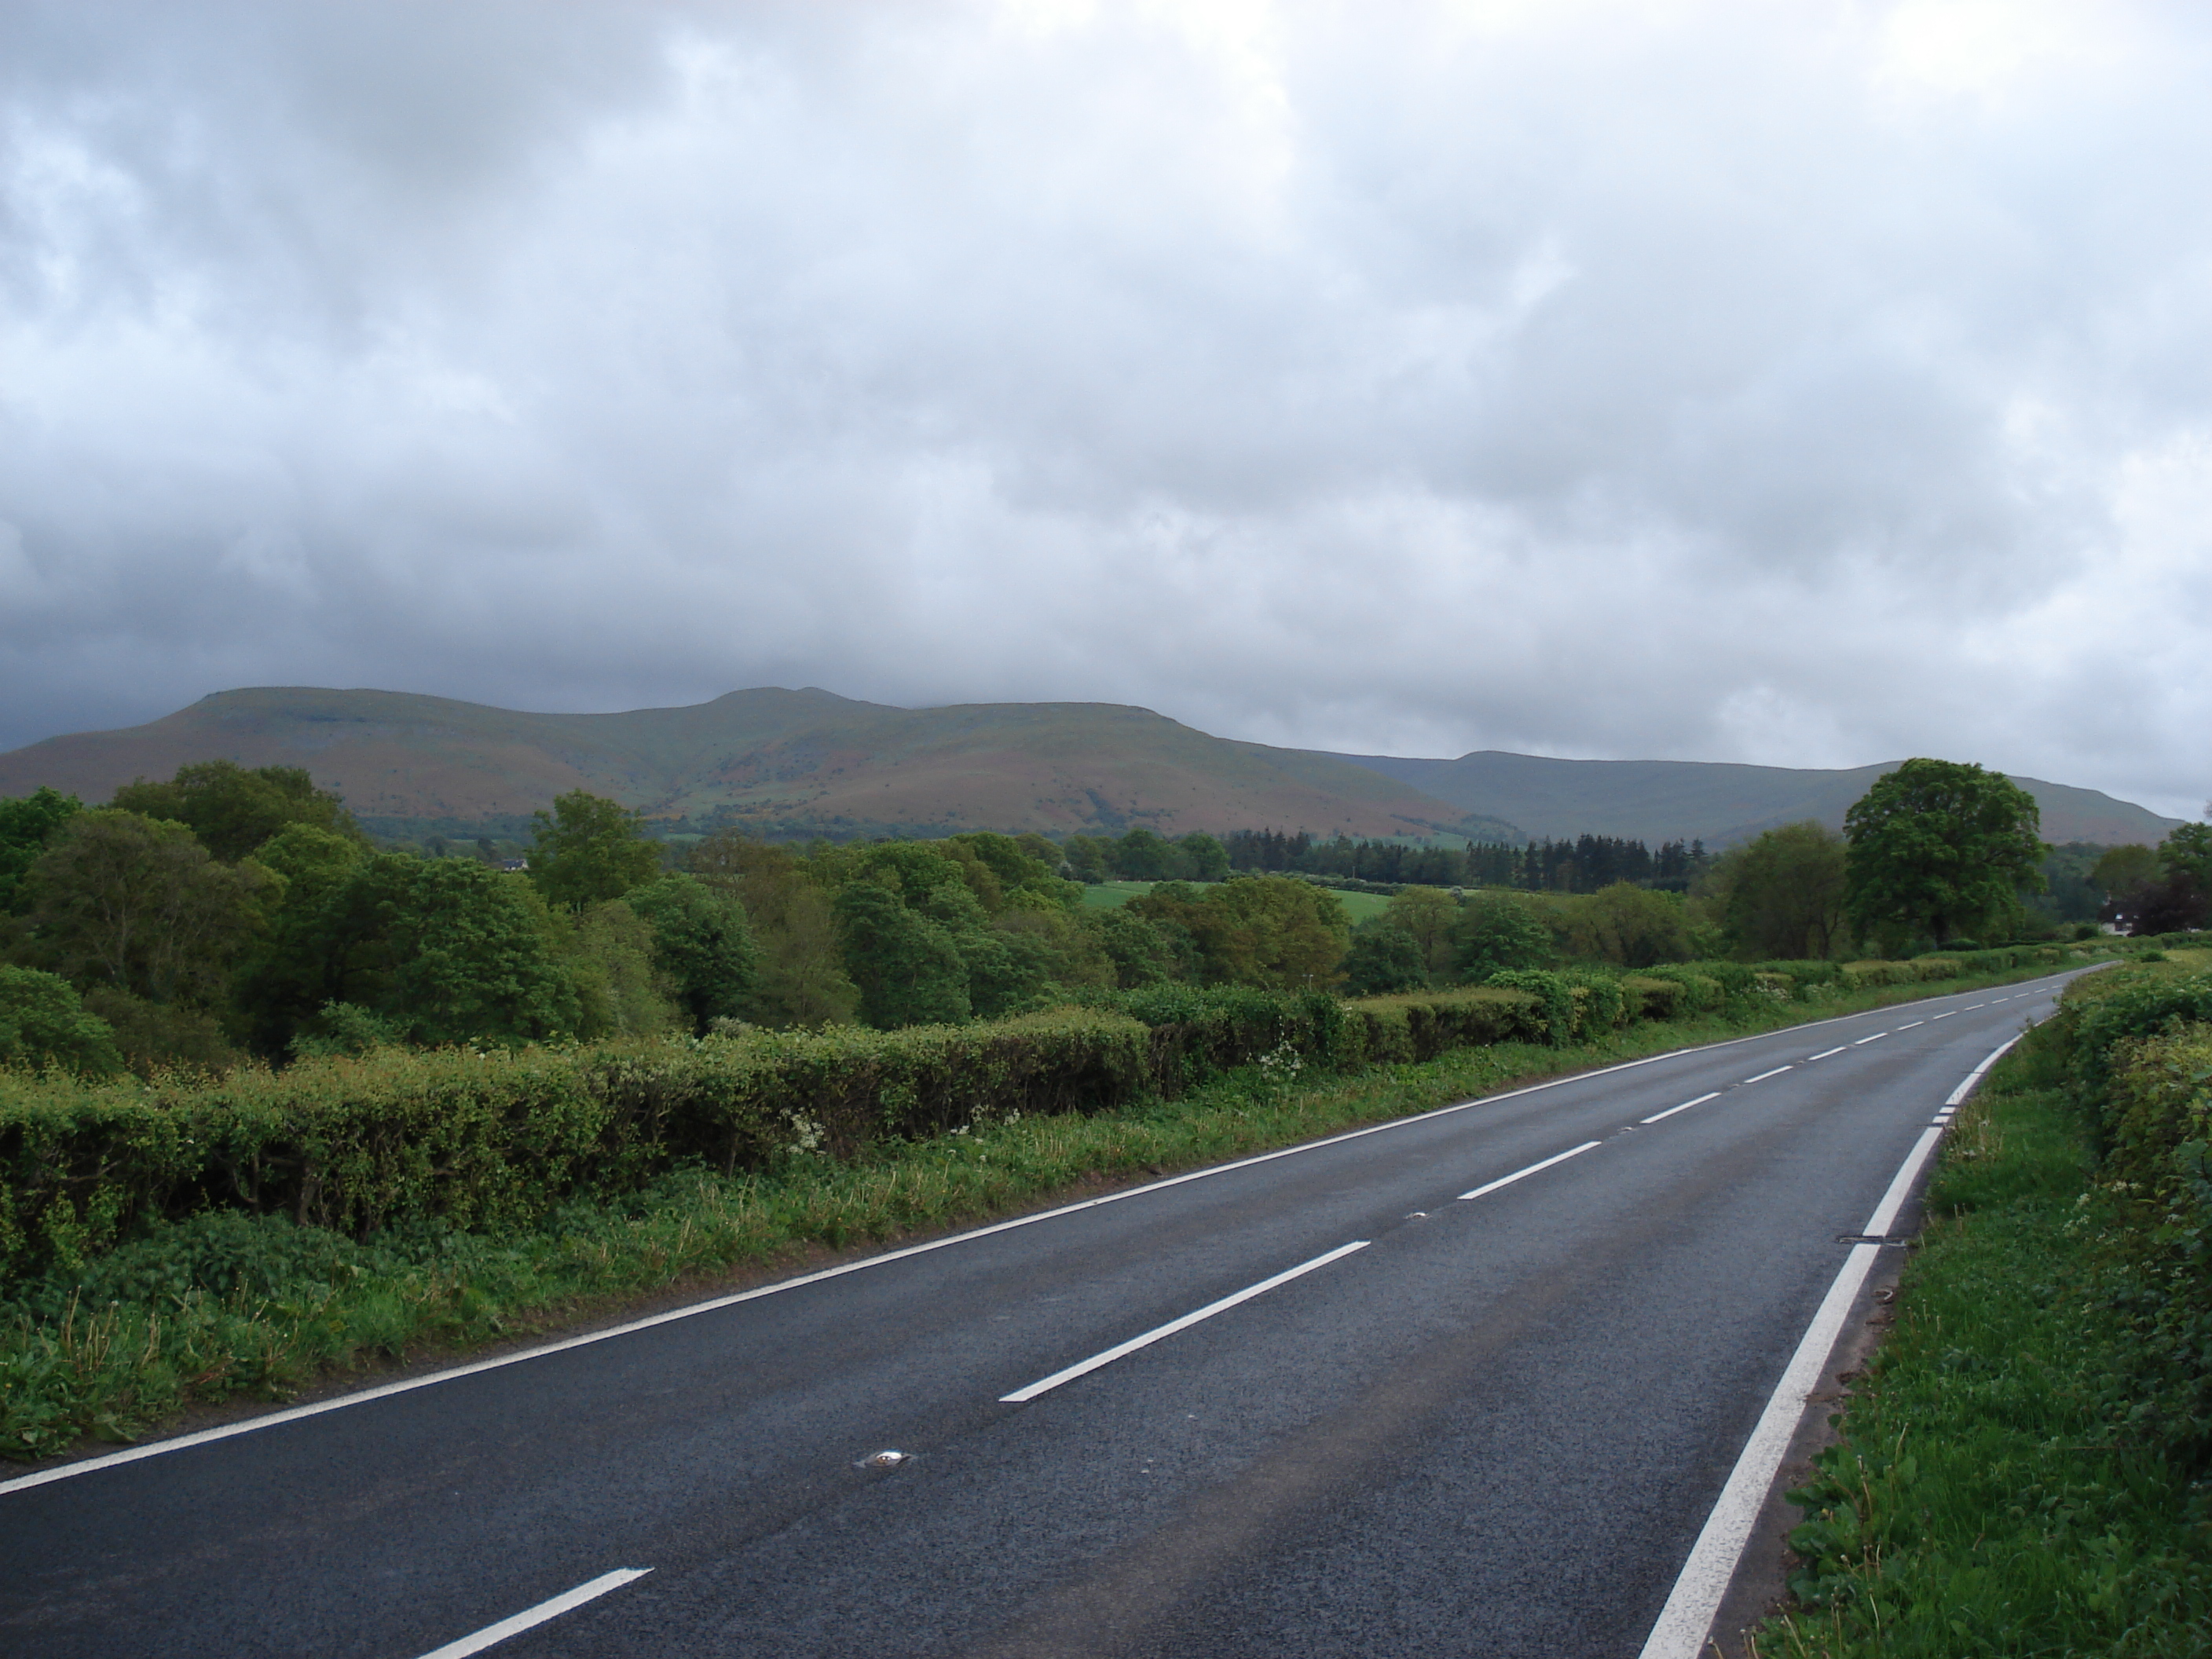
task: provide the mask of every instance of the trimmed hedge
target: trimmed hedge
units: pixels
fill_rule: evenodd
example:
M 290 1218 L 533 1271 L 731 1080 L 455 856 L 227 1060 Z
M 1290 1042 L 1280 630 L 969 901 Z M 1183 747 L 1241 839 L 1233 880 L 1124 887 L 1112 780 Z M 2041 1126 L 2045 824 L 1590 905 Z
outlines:
M 880 1031 L 854 1027 L 481 1053 L 465 1048 L 305 1060 L 281 1073 L 246 1066 L 221 1079 L 185 1074 L 88 1083 L 0 1067 L 0 1280 L 81 1262 L 152 1222 L 216 1209 L 275 1215 L 362 1237 L 393 1224 L 430 1220 L 460 1229 L 527 1224 L 567 1199 L 635 1191 L 676 1167 L 694 1163 L 735 1175 L 793 1157 L 854 1158 L 889 1139 L 921 1139 L 1017 1115 L 1112 1109 L 1148 1095 L 1171 1098 L 1224 1071 L 1280 1058 L 1331 1069 L 1430 1060 L 1453 1048 L 1516 1041 L 1565 1046 L 1643 1018 L 1665 1018 L 1803 994 L 1814 983 L 1897 983 L 1920 977 L 1921 963 L 1768 964 L 1700 962 L 1622 976 L 1591 970 L 1510 970 L 1481 988 L 1340 1002 L 1328 994 L 1172 985 L 1085 996 L 1079 1004 L 991 1022 Z M 2212 980 L 2197 1007 L 2212 1013 Z
M 1366 1063 L 1425 1062 L 1455 1048 L 1516 1041 L 1543 1043 L 1551 1040 L 1539 998 L 1526 990 L 1487 987 L 1446 993 L 1401 994 L 1356 1000 L 1344 1006 L 1347 1047 Z
M 1114 1108 L 1185 1073 L 1185 1046 L 1122 1014 L 1066 1010 L 970 1026 L 754 1033 L 680 1043 L 605 1044 L 571 1049 L 391 1051 L 302 1061 L 281 1074 L 246 1067 L 219 1081 L 187 1078 L 91 1086 L 0 1073 L 0 1276 L 76 1263 L 146 1221 L 218 1207 L 286 1216 L 362 1237 L 395 1221 L 434 1218 L 460 1227 L 523 1223 L 578 1193 L 629 1191 L 688 1159 L 735 1173 L 795 1153 L 848 1157 L 883 1139 L 919 1139 L 1012 1115 Z

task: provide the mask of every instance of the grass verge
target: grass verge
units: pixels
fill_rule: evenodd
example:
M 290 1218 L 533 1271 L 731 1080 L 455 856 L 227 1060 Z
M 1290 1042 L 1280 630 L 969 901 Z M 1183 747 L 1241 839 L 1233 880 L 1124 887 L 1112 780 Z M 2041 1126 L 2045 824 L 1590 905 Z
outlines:
M 1880 988 L 1814 1006 L 1784 1004 L 1742 1016 L 1633 1025 L 1596 1043 L 1563 1048 L 1510 1044 L 1461 1050 L 1426 1063 L 1313 1077 L 1249 1066 L 1183 1097 L 1118 1112 L 1031 1118 L 921 1142 L 891 1144 L 852 1164 L 796 1155 L 765 1173 L 732 1178 L 686 1170 L 623 1199 L 573 1203 L 529 1230 L 491 1234 L 439 1228 L 393 1229 L 363 1240 L 273 1218 L 217 1212 L 163 1225 L 76 1272 L 8 1288 L 0 1304 L 0 1456 L 33 1460 L 66 1452 L 85 1439 L 131 1441 L 186 1407 L 243 1398 L 278 1401 L 327 1374 L 538 1335 L 617 1311 L 624 1303 L 768 1277 L 812 1251 L 873 1246 L 968 1226 L 1124 1184 L 1426 1110 L 1447 1103 L 1628 1059 L 2048 974 L 2040 967 L 1936 985 Z
M 1960 1114 L 1927 1198 L 1928 1226 L 1901 1281 L 1897 1322 L 1840 1419 L 1841 1443 L 1820 1455 L 1808 1486 L 1792 1496 L 1808 1516 L 1790 1540 L 1802 1565 L 1790 1582 L 1797 1606 L 1753 1637 L 1749 1650 L 1769 1659 L 1958 1659 L 1961 1656 L 2114 1655 L 2162 1659 L 2212 1652 L 2212 1492 L 2130 1434 L 2127 1420 L 2128 1339 L 2113 1310 L 2091 1136 L 2059 1089 L 2052 1047 L 2038 1034 L 2005 1059 Z

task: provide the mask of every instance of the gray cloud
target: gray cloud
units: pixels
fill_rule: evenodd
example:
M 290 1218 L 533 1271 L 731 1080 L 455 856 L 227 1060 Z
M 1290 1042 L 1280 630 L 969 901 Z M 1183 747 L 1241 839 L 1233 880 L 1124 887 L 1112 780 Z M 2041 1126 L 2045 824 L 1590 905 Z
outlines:
M 142 718 L 233 684 L 383 684 L 535 708 L 617 708 L 805 682 L 895 702 L 1058 697 L 1139 702 L 1215 731 L 1309 745 L 1447 754 L 1480 746 L 1826 765 L 1939 752 L 2193 811 L 2205 796 L 2212 713 L 2212 379 L 2207 29 L 2193 9 L 2016 3 L 1329 6 L 392 4 L 120 6 L 74 0 L 0 17 L 0 743 Z

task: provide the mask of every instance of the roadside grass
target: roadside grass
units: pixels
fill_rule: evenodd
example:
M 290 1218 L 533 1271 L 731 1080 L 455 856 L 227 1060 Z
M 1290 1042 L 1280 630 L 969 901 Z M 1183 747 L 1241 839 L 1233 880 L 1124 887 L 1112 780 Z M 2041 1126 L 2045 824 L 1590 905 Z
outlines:
M 1960 1114 L 1927 1198 L 1928 1226 L 1900 1284 L 1897 1322 L 1841 1415 L 1842 1442 L 1822 1455 L 1808 1487 L 1792 1495 L 1808 1517 L 1790 1540 L 1802 1565 L 1790 1582 L 1796 1606 L 1751 1638 L 1749 1651 L 1767 1659 L 1958 1659 L 1958 1656 L 2106 1655 L 2163 1659 L 2212 1653 L 2212 1488 L 2130 1437 L 2126 1420 L 2127 1339 L 2111 1314 L 2090 1134 L 2060 1091 L 2053 1053 L 2035 1034 L 2005 1059 Z
M 1429 1062 L 1330 1074 L 1247 1066 L 1183 1096 L 1116 1112 L 1031 1118 L 912 1143 L 890 1142 L 851 1164 L 796 1153 L 764 1172 L 732 1177 L 687 1170 L 623 1198 L 575 1202 L 525 1231 L 500 1233 L 397 1227 L 361 1240 L 278 1218 L 218 1211 L 166 1224 L 74 1272 L 0 1290 L 0 1456 L 30 1460 L 66 1452 L 86 1438 L 129 1442 L 189 1407 L 243 1398 L 278 1401 L 321 1377 L 524 1338 L 616 1315 L 639 1299 L 703 1296 L 788 1270 L 824 1249 L 871 1249 L 953 1230 L 1594 1066 L 1898 1004 L 2039 977 L 2052 970 L 2040 966 L 1936 985 L 1878 988 L 1814 1005 L 1778 1004 L 1742 1015 L 1638 1024 L 1570 1048 L 1510 1044 L 1461 1049 Z

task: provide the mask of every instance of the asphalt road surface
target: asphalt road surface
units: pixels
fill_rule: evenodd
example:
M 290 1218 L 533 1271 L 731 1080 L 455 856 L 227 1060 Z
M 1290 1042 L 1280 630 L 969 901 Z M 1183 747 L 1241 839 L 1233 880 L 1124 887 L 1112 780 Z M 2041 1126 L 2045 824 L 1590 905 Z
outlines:
M 1590 1074 L 988 1230 L 472 1373 L 125 1460 L 0 1485 L 0 1654 L 95 1656 L 1637 1656 L 1777 1382 L 1871 1213 L 1950 1092 L 1996 1047 L 2048 1010 L 2064 976 L 1850 1017 Z

